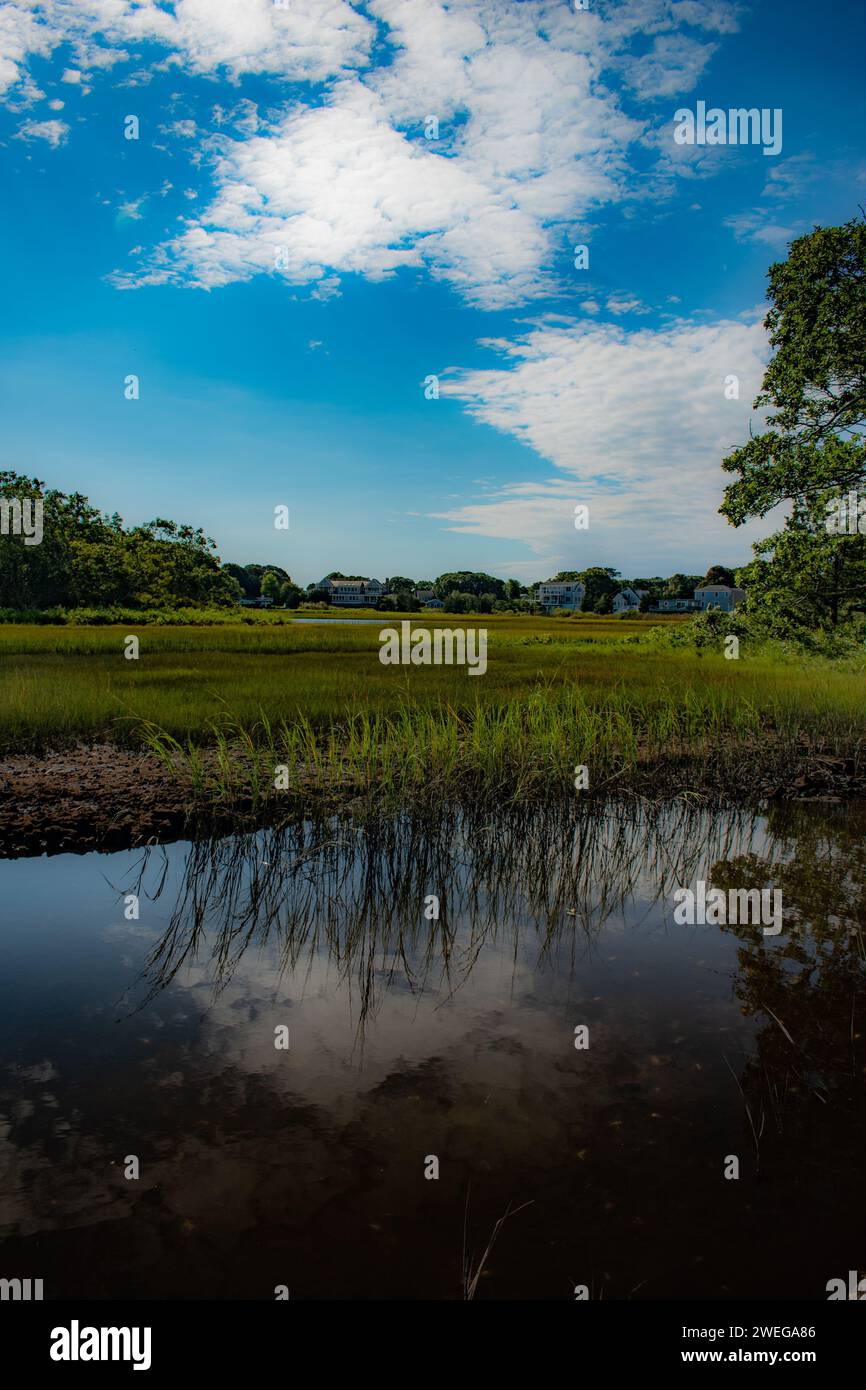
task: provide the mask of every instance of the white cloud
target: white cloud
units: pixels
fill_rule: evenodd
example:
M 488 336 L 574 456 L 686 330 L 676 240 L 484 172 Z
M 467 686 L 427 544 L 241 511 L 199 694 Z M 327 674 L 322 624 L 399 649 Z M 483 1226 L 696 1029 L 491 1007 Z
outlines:
M 734 214 L 724 219 L 724 225 L 732 230 L 737 241 L 761 244 L 780 251 L 808 225 L 804 222 L 798 221 L 783 223 L 773 220 L 778 211 L 765 206 Z
M 150 40 L 168 50 L 193 73 L 212 73 L 224 68 L 233 77 L 252 72 L 277 74 L 289 81 L 305 80 L 321 82 L 365 60 L 375 31 L 373 24 L 344 0 L 294 0 L 284 9 L 267 0 L 177 0 L 171 11 L 155 0 L 45 0 L 37 14 L 31 0 L 9 0 L 0 11 L 0 91 L 18 80 L 29 55 L 45 56 L 65 42 L 72 44 L 80 69 L 68 69 L 62 80 L 80 82 L 82 69 L 105 68 L 128 56 L 123 47 Z
M 612 296 L 607 299 L 606 307 L 608 312 L 618 316 L 629 314 L 643 315 L 650 312 L 640 299 L 634 296 Z
M 652 48 L 648 53 L 623 61 L 621 71 L 626 82 L 641 100 L 657 100 L 692 90 L 718 46 L 701 42 L 683 34 L 667 34 L 656 38 Z
M 335 277 L 355 272 L 376 280 L 410 265 L 447 281 L 470 302 L 491 309 L 524 303 L 550 292 L 570 236 L 601 207 L 636 196 L 629 164 L 630 146 L 640 141 L 664 168 L 664 181 L 642 180 L 637 196 L 669 191 L 677 174 L 695 172 L 694 157 L 651 141 L 646 122 L 625 114 L 605 75 L 611 70 L 643 100 L 690 89 L 715 47 L 711 35 L 736 28 L 735 10 L 706 0 L 633 0 L 603 13 L 575 11 L 561 0 L 460 0 L 368 0 L 366 15 L 343 0 L 293 0 L 283 9 L 266 0 L 178 0 L 172 12 L 154 0 L 46 0 L 43 23 L 34 29 L 27 0 L 13 0 L 11 62 L 67 40 L 84 74 L 127 55 L 124 48 L 148 39 L 187 73 L 256 73 L 329 85 L 314 98 L 264 127 L 254 103 L 244 99 L 230 112 L 214 109 L 214 134 L 204 137 L 199 152 L 217 192 L 180 236 L 156 250 L 137 282 L 119 276 L 120 284 L 173 281 L 210 287 L 272 271 L 275 246 L 286 246 L 282 275 L 299 285 L 322 281 L 321 293 L 329 293 Z M 377 20 L 394 59 L 367 70 Z M 439 139 L 423 138 L 428 115 L 440 121 Z
M 62 74 L 60 79 L 63 83 L 71 85 L 80 85 L 82 78 L 81 70 L 73 69 L 66 69 Z
M 748 323 L 729 321 L 700 325 L 682 321 L 661 332 L 585 322 L 540 322 L 513 343 L 497 344 L 507 363 L 494 369 L 451 369 L 440 373 L 440 394 L 462 401 L 472 417 L 516 438 L 555 467 L 553 477 L 508 484 L 490 495 L 437 514 L 453 530 L 525 543 L 538 555 L 552 559 L 584 555 L 586 563 L 621 561 L 639 569 L 665 555 L 681 566 L 691 554 L 697 564 L 701 556 L 746 555 L 749 541 L 768 528 L 743 528 L 735 533 L 716 513 L 727 478 L 720 468 L 721 459 L 749 435 L 750 403 L 759 388 L 766 356 L 766 338 L 757 309 Z M 581 502 L 590 506 L 590 530 L 575 533 L 572 509 Z M 725 377 L 739 377 L 739 400 L 725 400 Z
M 26 121 L 19 129 L 16 138 L 28 140 L 43 140 L 55 148 L 64 143 L 69 133 L 69 126 L 61 120 L 53 119 L 44 121 Z

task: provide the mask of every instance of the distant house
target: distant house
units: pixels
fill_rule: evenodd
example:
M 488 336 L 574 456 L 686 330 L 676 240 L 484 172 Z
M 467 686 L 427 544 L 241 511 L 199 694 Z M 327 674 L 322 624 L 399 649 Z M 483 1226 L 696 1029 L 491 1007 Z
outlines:
M 716 608 L 726 612 L 732 612 L 745 598 L 745 592 L 741 589 L 722 584 L 702 585 L 694 591 L 694 599 L 695 607 L 700 611 L 704 611 L 710 608 Z
M 585 595 L 585 585 L 580 581 L 548 581 L 537 585 L 536 592 L 536 602 L 545 609 L 559 608 L 570 609 L 576 611 L 581 609 Z
M 612 602 L 612 611 L 616 614 L 633 611 L 639 611 L 641 600 L 648 591 L 638 590 L 625 586 L 620 592 L 616 594 Z
M 340 579 L 324 579 L 311 588 L 324 590 L 328 595 L 330 603 L 336 606 L 374 606 L 384 592 L 382 584 L 378 580 L 363 577 Z
M 273 600 L 269 597 L 262 596 L 254 598 L 243 597 L 238 600 L 239 605 L 244 606 L 260 608 L 268 607 L 272 606 Z
M 435 597 L 424 601 L 423 606 L 425 609 L 440 610 L 444 608 L 444 604 L 442 600 Z
M 415 598 L 421 603 L 426 605 L 435 598 L 435 591 L 431 588 L 415 588 L 414 593 Z

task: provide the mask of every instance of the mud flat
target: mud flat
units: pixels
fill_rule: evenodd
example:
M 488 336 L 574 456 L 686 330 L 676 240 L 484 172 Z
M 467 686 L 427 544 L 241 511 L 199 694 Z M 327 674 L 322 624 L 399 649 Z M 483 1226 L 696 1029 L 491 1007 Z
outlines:
M 79 747 L 48 755 L 26 754 L 6 756 L 0 760 L 0 859 L 36 854 L 132 848 L 155 841 L 168 843 L 190 833 L 191 820 L 200 815 L 207 824 L 271 823 L 290 804 L 298 810 L 298 792 L 278 802 L 274 797 L 254 809 L 252 796 L 235 786 L 230 805 L 222 800 L 217 787 L 202 799 L 186 767 L 180 765 L 173 771 L 155 754 L 105 744 Z M 852 758 L 825 756 L 806 749 L 792 766 L 787 758 L 774 767 L 765 749 L 754 749 L 754 760 L 745 754 L 739 771 L 723 770 L 673 755 L 666 763 L 630 769 L 627 775 L 609 780 L 600 792 L 633 791 L 643 797 L 669 797 L 684 791 L 715 794 L 753 805 L 764 802 L 866 800 L 866 770 Z M 327 798 L 329 810 L 371 790 L 336 783 Z M 322 803 L 322 787 L 313 785 L 302 799 L 306 806 Z

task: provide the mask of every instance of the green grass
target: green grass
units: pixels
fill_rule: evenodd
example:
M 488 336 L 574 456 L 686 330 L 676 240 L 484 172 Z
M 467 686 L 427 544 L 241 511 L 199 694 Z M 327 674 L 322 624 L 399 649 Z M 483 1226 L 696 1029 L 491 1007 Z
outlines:
M 499 786 L 535 796 L 546 786 L 570 783 L 576 764 L 591 765 L 594 783 L 673 756 L 734 767 L 748 757 L 760 765 L 762 745 L 794 759 L 798 747 L 859 758 L 866 726 L 863 674 L 841 663 L 785 659 L 777 653 L 742 651 L 741 659 L 641 643 L 647 620 L 415 616 L 415 626 L 484 626 L 488 632 L 488 669 L 483 676 L 470 677 L 464 667 L 383 667 L 378 660 L 380 625 L 280 625 L 257 613 L 253 623 L 215 626 L 0 626 L 0 752 L 44 751 L 80 743 L 144 744 L 168 752 L 208 747 L 217 751 L 204 760 L 191 753 L 200 789 L 230 791 L 232 749 L 247 747 L 243 765 L 267 790 L 273 761 L 289 763 L 296 784 L 388 786 L 405 796 L 423 787 Z M 138 631 L 140 659 L 124 659 L 124 636 Z M 381 615 L 381 627 L 400 622 L 400 616 Z

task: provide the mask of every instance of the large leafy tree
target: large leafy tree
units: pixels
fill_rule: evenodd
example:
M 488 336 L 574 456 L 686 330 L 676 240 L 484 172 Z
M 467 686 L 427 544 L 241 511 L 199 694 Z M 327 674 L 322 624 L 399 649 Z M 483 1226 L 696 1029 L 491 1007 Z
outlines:
M 827 520 L 838 508 L 838 498 L 866 493 L 866 222 L 858 218 L 838 227 L 817 229 L 791 243 L 787 259 L 769 268 L 770 307 L 765 323 L 774 352 L 754 407 L 767 408 L 766 429 L 724 459 L 723 468 L 738 477 L 726 488 L 721 511 L 735 526 L 765 515 L 782 502 L 791 506 L 783 531 L 753 547 L 757 558 L 737 575 L 747 588 L 749 607 L 803 626 L 833 625 L 865 605 L 866 537 L 862 532 L 827 528 Z
M 27 545 L 20 536 L 0 537 L 0 606 L 16 609 L 116 605 L 168 607 L 190 604 L 222 604 L 233 600 L 240 591 L 237 581 L 220 566 L 214 542 L 199 529 L 160 518 L 127 531 L 120 517 L 101 514 L 83 495 L 45 488 L 43 481 L 10 471 L 0 472 L 0 497 L 41 499 L 43 507 L 43 536 L 40 544 Z

